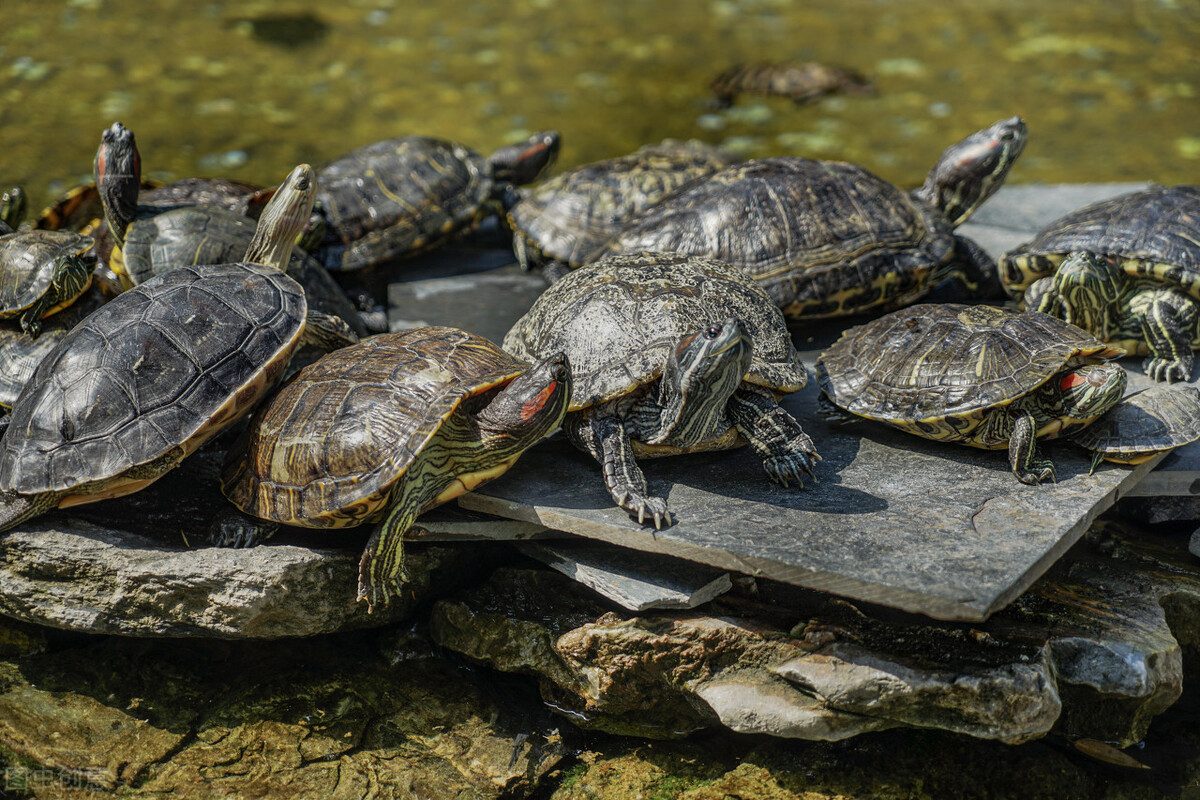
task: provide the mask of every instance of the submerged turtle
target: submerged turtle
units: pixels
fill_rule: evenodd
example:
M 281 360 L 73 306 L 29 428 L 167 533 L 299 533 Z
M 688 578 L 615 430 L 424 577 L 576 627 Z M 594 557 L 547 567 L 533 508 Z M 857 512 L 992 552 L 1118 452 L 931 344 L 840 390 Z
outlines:
M 1200 390 L 1192 386 L 1178 387 L 1154 386 L 1127 397 L 1094 423 L 1072 434 L 1069 438 L 1093 453 L 1092 470 L 1103 460 L 1130 465 L 1141 463 L 1160 453 L 1174 449 L 1200 439 Z
M 837 316 L 902 305 L 919 298 L 957 266 L 977 297 L 999 291 L 993 262 L 976 244 L 952 231 L 999 188 L 1026 141 L 1026 126 L 1015 116 L 976 133 L 946 149 L 921 188 L 908 194 L 860 167 L 847 163 L 778 156 L 739 163 L 685 186 L 641 214 L 596 254 L 651 251 L 704 255 L 728 261 L 760 282 L 788 317 L 809 319 Z
M 437 244 L 471 226 L 499 207 L 509 186 L 534 182 L 553 162 L 559 148 L 559 135 L 553 131 L 535 134 L 520 144 L 504 147 L 486 158 L 462 144 L 429 137 L 410 136 L 376 142 L 352 151 L 322 167 L 318 174 L 320 189 L 318 205 L 324 220 L 324 238 L 315 253 L 329 270 L 354 270 L 412 255 Z
M 589 255 L 613 236 L 640 213 L 689 180 L 711 174 L 733 162 L 734 158 L 720 149 L 696 140 L 680 141 L 668 139 L 658 144 L 644 146 L 627 155 L 583 165 L 561 173 L 522 193 L 518 202 L 509 210 L 508 219 L 514 233 L 514 249 L 519 262 L 526 270 L 542 266 L 549 262 L 559 262 L 571 268 L 579 267 Z
M 561 350 L 571 359 L 574 385 L 564 430 L 570 440 L 601 462 L 605 483 L 616 504 L 640 520 L 651 518 L 657 528 L 672 520 L 665 499 L 650 495 L 635 456 L 658 456 L 735 447 L 750 442 L 772 481 L 802 486 L 819 456 L 798 422 L 777 403 L 780 396 L 801 389 L 808 380 L 781 314 L 761 288 L 742 273 L 715 259 L 648 253 L 612 257 L 571 272 L 549 287 L 505 336 L 504 348 L 521 359 L 536 359 Z
M 1169 284 L 1185 283 L 1193 288 L 1200 275 L 1200 187 L 1181 185 L 1172 187 L 1159 186 L 1087 205 L 1048 224 L 1029 242 L 1002 256 L 998 263 L 1000 278 L 1011 297 L 1019 297 L 1034 281 L 1053 274 L 1070 253 L 1083 251 L 1116 257 L 1127 274 Z
M 303 369 L 256 413 L 249 428 L 229 453 L 221 484 L 227 497 L 246 514 L 293 525 L 322 528 L 354 526 L 379 521 L 360 562 L 358 597 L 371 605 L 388 600 L 404 577 L 401 539 L 419 514 L 505 472 L 526 449 L 560 425 L 570 393 L 570 368 L 561 353 L 552 354 L 533 367 L 506 354 L 487 339 L 454 328 L 427 327 L 374 337 L 329 355 Z
M 91 285 L 93 261 L 87 255 L 94 243 L 91 237 L 64 231 L 27 230 L 0 235 L 0 320 L 19 318 L 20 328 L 34 338 L 39 334 L 42 324 L 41 320 L 74 302 Z
M 0 531 L 53 508 L 93 502 L 134 492 L 148 485 L 251 408 L 281 374 L 302 339 L 319 338 L 334 344 L 355 338 L 341 322 L 308 314 L 303 288 L 281 271 L 309 214 L 314 192 L 312 168 L 299 165 L 262 215 L 256 237 L 241 263 L 176 268 L 120 295 L 77 324 L 41 362 L 15 402 L 0 443 Z
M 897 311 L 849 330 L 821 356 L 816 369 L 820 388 L 832 403 L 845 411 L 936 441 L 956 442 L 984 449 L 1007 449 L 1012 471 L 1022 483 L 1037 484 L 1055 476 L 1052 462 L 1037 455 L 1037 439 L 1061 435 L 1095 421 L 1121 399 L 1127 376 L 1119 364 L 1107 362 L 1124 354 L 1071 325 L 1041 312 L 1017 313 L 994 307 L 953 304 L 923 304 Z
M 807 104 L 831 93 L 870 94 L 874 91 L 870 82 L 856 70 L 813 62 L 795 62 L 783 63 L 759 62 L 736 65 L 722 72 L 713 79 L 710 86 L 715 95 L 713 106 L 717 108 L 728 108 L 739 94 L 748 93 L 788 97 L 798 105 Z
M 99 288 L 94 285 L 82 297 L 65 309 L 47 318 L 43 323 L 39 336 L 33 337 L 12 323 L 0 324 L 0 409 L 10 409 L 24 386 L 32 376 L 38 365 L 81 320 L 103 304 L 105 298 Z

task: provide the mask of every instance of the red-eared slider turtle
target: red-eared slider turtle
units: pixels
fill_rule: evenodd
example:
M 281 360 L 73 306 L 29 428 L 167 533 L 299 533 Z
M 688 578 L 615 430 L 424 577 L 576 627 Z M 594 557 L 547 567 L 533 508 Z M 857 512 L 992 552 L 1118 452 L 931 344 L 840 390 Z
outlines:
M 558 152 L 558 132 L 542 132 L 517 145 L 505 147 L 486 158 L 462 144 L 423 136 L 410 136 L 376 142 L 356 149 L 322 167 L 318 174 L 320 189 L 317 206 L 324 219 L 324 240 L 314 253 L 329 270 L 355 270 L 405 257 L 438 244 L 459 231 L 465 230 L 499 207 L 508 187 L 533 182 L 551 165 Z
M 94 243 L 90 237 L 64 231 L 27 230 L 0 235 L 0 320 L 19 318 L 20 328 L 35 338 L 41 330 L 42 319 L 69 305 L 85 291 L 91 283 L 93 262 L 87 255 Z
M 43 360 L 15 402 L 0 447 L 0 531 L 56 507 L 65 507 L 125 495 L 148 485 L 251 408 L 281 374 L 303 337 L 353 338 L 343 325 L 308 314 L 303 288 L 281 271 L 297 234 L 308 219 L 315 187 L 312 168 L 301 164 L 261 216 L 257 237 L 241 263 L 176 268 L 120 295 L 76 325 Z
M 739 94 L 748 93 L 788 97 L 798 105 L 814 101 L 823 96 L 837 92 L 856 94 L 872 94 L 872 84 L 856 70 L 813 62 L 800 62 L 780 63 L 760 62 L 735 65 L 716 76 L 709 85 L 715 95 L 714 106 L 721 109 L 730 106 Z
M 355 526 L 367 522 L 381 522 L 367 545 L 360 565 L 358 597 L 372 605 L 388 600 L 403 579 L 402 537 L 419 514 L 503 473 L 531 446 L 560 425 L 570 393 L 569 365 L 559 352 L 532 367 L 515 359 L 484 338 L 454 328 L 426 327 L 374 337 L 329 355 L 303 369 L 256 413 L 248 430 L 229 453 L 222 481 L 224 494 L 246 514 L 289 524 L 320 528 Z
M 750 442 L 771 479 L 786 486 L 793 481 L 800 487 L 819 456 L 798 423 L 777 402 L 780 396 L 804 387 L 807 377 L 781 315 L 764 291 L 744 274 L 715 259 L 651 253 L 612 257 L 571 272 L 549 287 L 505 336 L 504 348 L 521 359 L 537 359 L 554 352 L 566 352 L 572 363 L 574 386 L 564 430 L 570 440 L 600 461 L 605 482 L 615 502 L 640 521 L 651 518 L 657 528 L 671 521 L 665 498 L 651 496 L 634 456 L 658 456 L 735 447 Z
M 731 166 L 680 189 L 640 215 L 596 254 L 641 251 L 673 252 L 714 257 L 730 262 L 760 282 L 788 317 L 809 319 L 836 316 L 903 305 L 920 297 L 958 266 L 982 295 L 997 291 L 994 263 L 975 243 L 952 232 L 1000 186 L 1025 144 L 1027 128 L 1017 116 L 975 133 L 945 151 L 921 188 L 909 194 L 853 164 L 786 157 L 756 159 Z
M 84 295 L 65 309 L 44 320 L 40 333 L 35 339 L 14 323 L 0 323 L 0 409 L 9 409 L 42 360 L 47 356 L 78 322 L 103 304 L 104 298 L 99 288 L 93 285 Z
M 1123 269 L 1133 276 L 1175 285 L 1182 281 L 1194 288 L 1200 271 L 1200 186 L 1181 185 L 1172 187 L 1159 186 L 1087 205 L 1048 224 L 1029 242 L 1002 256 L 998 264 L 1001 281 L 1010 295 L 1019 298 L 1027 287 L 1040 278 L 1052 275 L 1071 253 L 1084 251 L 1119 258 Z
M 1061 435 L 1096 420 L 1120 400 L 1127 380 L 1123 368 L 1107 361 L 1124 354 L 1079 329 L 1041 312 L 1017 313 L 994 307 L 953 304 L 923 304 L 900 310 L 848 330 L 820 357 L 816 372 L 821 390 L 840 409 L 932 440 L 955 442 L 986 449 L 1008 449 L 1011 469 L 1021 482 L 1033 485 L 1054 477 L 1053 463 L 1037 456 L 1036 439 Z
M 690 180 L 708 175 L 732 163 L 734 158 L 720 149 L 698 141 L 666 140 L 658 144 L 644 146 L 627 155 L 583 165 L 561 173 L 521 193 L 519 201 L 509 210 L 508 219 L 514 233 L 514 250 L 521 265 L 528 270 L 549 262 L 559 262 L 572 268 L 580 266 L 592 252 L 602 245 L 645 209 Z
M 1093 453 L 1092 471 L 1103 460 L 1132 465 L 1141 463 L 1160 453 L 1174 449 L 1200 439 L 1200 390 L 1193 386 L 1171 387 L 1159 385 L 1143 390 L 1124 399 L 1094 423 L 1072 434 L 1070 439 Z

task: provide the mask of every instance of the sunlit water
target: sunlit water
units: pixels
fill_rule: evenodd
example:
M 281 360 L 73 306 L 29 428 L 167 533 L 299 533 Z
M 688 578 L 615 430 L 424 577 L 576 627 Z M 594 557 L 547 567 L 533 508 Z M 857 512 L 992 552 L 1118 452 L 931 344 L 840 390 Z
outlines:
M 0 184 L 26 183 L 36 205 L 88 175 L 100 131 L 117 118 L 137 132 L 146 173 L 156 179 L 211 174 L 275 184 L 297 161 L 322 162 L 356 145 L 417 132 L 457 139 L 486 152 L 537 128 L 558 128 L 564 135 L 563 166 L 615 155 L 664 137 L 695 137 L 728 146 L 747 156 L 786 154 L 853 160 L 902 185 L 917 184 L 946 144 L 999 118 L 1020 113 L 1031 127 L 1030 145 L 1009 179 L 1014 182 L 1145 180 L 1200 183 L 1200 3 L 1195 0 L 1109 0 L 1090 3 L 1038 0 L 956 2 L 859 0 L 661 0 L 647 1 L 541 0 L 406 2 L 391 0 L 256 2 L 176 0 L 5 0 L 0 21 Z M 745 96 L 725 112 L 709 109 L 707 84 L 715 73 L 735 62 L 761 60 L 817 60 L 851 66 L 871 76 L 879 89 L 873 97 L 836 96 L 802 108 L 783 98 Z

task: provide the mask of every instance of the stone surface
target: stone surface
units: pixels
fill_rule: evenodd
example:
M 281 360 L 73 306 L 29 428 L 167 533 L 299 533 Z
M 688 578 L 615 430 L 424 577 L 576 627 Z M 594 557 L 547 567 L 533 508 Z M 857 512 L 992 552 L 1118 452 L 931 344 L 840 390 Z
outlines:
M 727 572 L 665 556 L 624 549 L 593 541 L 570 539 L 543 543 L 524 542 L 517 546 L 523 553 L 545 563 L 561 573 L 585 585 L 628 610 L 639 611 L 655 608 L 692 609 L 729 590 L 733 583 Z
M 1106 522 L 1015 604 L 979 626 L 942 624 L 769 581 L 758 581 L 755 593 L 740 592 L 716 599 L 703 612 L 623 613 L 554 573 L 502 567 L 486 583 L 434 604 L 430 629 L 437 643 L 499 669 L 537 675 L 547 704 L 583 725 L 613 732 L 662 738 L 682 735 L 719 723 L 736 731 L 829 741 L 894 726 L 933 728 L 1013 743 L 1055 733 L 1129 745 L 1144 737 L 1152 718 L 1180 698 L 1184 659 L 1200 653 L 1200 567 L 1183 549 L 1184 541 Z

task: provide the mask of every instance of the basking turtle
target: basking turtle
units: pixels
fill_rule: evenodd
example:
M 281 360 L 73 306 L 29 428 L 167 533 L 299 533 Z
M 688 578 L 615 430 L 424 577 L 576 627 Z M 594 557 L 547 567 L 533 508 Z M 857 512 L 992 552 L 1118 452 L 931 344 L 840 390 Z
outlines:
M 0 235 L 0 320 L 18 318 L 21 329 L 33 337 L 38 337 L 42 324 L 41 320 L 74 302 L 91 284 L 93 262 L 86 254 L 93 248 L 93 241 L 90 237 L 64 231 L 27 230 Z
M 248 430 L 229 452 L 221 484 L 227 497 L 246 514 L 287 524 L 320 528 L 356 526 L 366 522 L 381 522 L 367 545 L 360 564 L 358 597 L 371 605 L 388 600 L 404 577 L 401 539 L 419 514 L 505 472 L 524 451 L 560 425 L 570 393 L 570 369 L 562 353 L 552 354 L 533 367 L 506 354 L 487 339 L 454 328 L 426 327 L 374 337 L 329 355 L 304 368 L 256 413 Z
M 11 408 L 26 382 L 30 379 L 39 363 L 47 356 L 78 322 L 103 304 L 105 298 L 99 288 L 94 285 L 67 308 L 49 317 L 43 322 L 40 334 L 35 339 L 14 323 L 0 323 L 0 408 L 5 409 Z
M 639 216 L 595 254 L 650 251 L 703 255 L 726 260 L 760 282 L 788 317 L 810 319 L 836 316 L 904 305 L 922 296 L 957 266 L 965 272 L 967 285 L 980 297 L 998 291 L 993 262 L 976 244 L 952 232 L 999 187 L 1026 143 L 1026 126 L 1015 116 L 976 133 L 946 149 L 920 189 L 907 193 L 853 164 L 786 157 L 756 159 L 737 164 L 681 188 Z
M 1053 274 L 1070 253 L 1083 251 L 1119 258 L 1123 269 L 1132 276 L 1170 284 L 1181 284 L 1193 296 L 1199 297 L 1194 288 L 1200 277 L 1200 186 L 1181 185 L 1172 187 L 1159 186 L 1087 205 L 1048 224 L 1029 242 L 1002 256 L 998 263 L 1000 278 L 1011 297 L 1019 297 L 1034 281 Z
M 870 82 L 856 70 L 813 62 L 795 62 L 783 63 L 760 62 L 736 65 L 722 72 L 713 79 L 710 86 L 715 95 L 713 107 L 726 108 L 732 105 L 738 95 L 744 93 L 789 97 L 799 106 L 833 93 L 870 94 L 874 91 Z
M 1094 423 L 1070 435 L 1070 439 L 1093 453 L 1092 470 L 1103 460 L 1132 465 L 1141 463 L 1160 453 L 1180 447 L 1200 439 L 1200 390 L 1192 386 L 1176 387 L 1154 386 L 1125 398 Z
M 490 212 L 497 211 L 510 186 L 533 182 L 552 164 L 560 145 L 558 132 L 542 132 L 520 144 L 506 147 L 486 158 L 462 144 L 429 137 L 411 136 L 379 141 L 352 151 L 323 166 L 318 173 L 320 188 L 317 204 L 324 219 L 324 240 L 314 253 L 329 270 L 354 270 L 412 255 L 442 242 L 455 233 L 470 228 Z
M 1095 421 L 1121 399 L 1127 376 L 1118 364 L 1105 362 L 1124 354 L 1077 328 L 1040 312 L 1017 313 L 994 307 L 953 304 L 924 304 L 902 309 L 849 330 L 819 358 L 817 372 L 820 388 L 833 404 L 846 411 L 932 440 L 955 442 L 986 449 L 1008 449 L 1011 469 L 1022 483 L 1035 484 L 1054 477 L 1053 463 L 1037 456 L 1036 439 L 1057 436 Z
M 771 479 L 786 486 L 793 480 L 799 487 L 819 456 L 798 423 L 777 403 L 779 396 L 801 389 L 808 380 L 781 315 L 764 291 L 747 276 L 714 259 L 648 252 L 611 257 L 571 272 L 550 286 L 505 336 L 504 349 L 528 361 L 562 350 L 571 359 L 574 385 L 564 430 L 570 440 L 600 461 L 606 485 L 615 502 L 641 522 L 650 517 L 657 528 L 671 521 L 665 498 L 651 496 L 634 456 L 658 456 L 735 447 L 750 442 Z
M 13 406 L 0 447 L 0 531 L 47 510 L 122 496 L 147 486 L 251 408 L 281 374 L 303 338 L 322 338 L 332 344 L 354 339 L 343 323 L 308 314 L 303 288 L 281 271 L 309 214 L 315 189 L 312 168 L 299 165 L 263 214 L 245 262 L 176 268 L 118 296 L 75 326 L 41 362 Z
M 508 220 L 514 233 L 514 249 L 519 262 L 526 270 L 542 266 L 549 262 L 559 262 L 572 268 L 580 266 L 587 257 L 645 209 L 689 180 L 708 175 L 732 163 L 734 158 L 718 148 L 696 140 L 682 141 L 668 139 L 658 144 L 644 146 L 627 155 L 583 165 L 559 174 L 522 193 L 518 202 L 509 210 Z
M 0 234 L 11 233 L 17 229 L 25 214 L 27 201 L 23 188 L 18 186 L 10 189 L 0 195 Z

